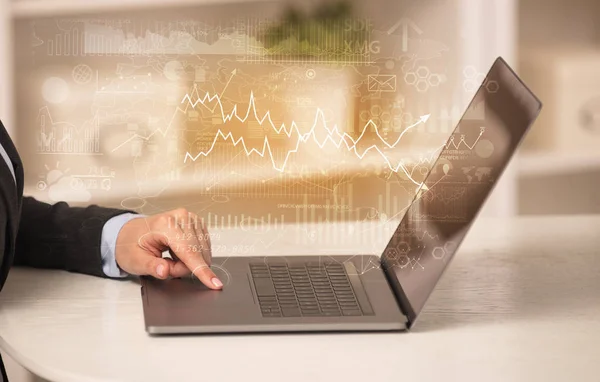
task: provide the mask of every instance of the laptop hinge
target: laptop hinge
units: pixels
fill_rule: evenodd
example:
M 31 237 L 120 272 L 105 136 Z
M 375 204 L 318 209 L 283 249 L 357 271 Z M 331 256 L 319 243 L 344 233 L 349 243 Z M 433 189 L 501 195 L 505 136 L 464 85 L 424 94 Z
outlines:
M 399 306 L 402 311 L 407 318 L 407 328 L 410 329 L 416 318 L 416 315 L 414 310 L 410 304 L 407 297 L 402 288 L 400 284 L 396 274 L 394 272 L 393 267 L 387 265 L 384 257 L 382 257 L 380 261 L 386 278 L 388 280 L 388 284 L 390 285 L 394 295 Z

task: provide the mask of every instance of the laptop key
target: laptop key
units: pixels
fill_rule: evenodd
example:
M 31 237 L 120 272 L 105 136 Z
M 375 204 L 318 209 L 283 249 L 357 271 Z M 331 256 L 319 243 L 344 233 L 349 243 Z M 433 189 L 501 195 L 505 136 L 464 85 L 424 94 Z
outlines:
M 333 299 L 319 299 L 318 301 L 320 305 L 329 304 L 337 304 L 337 301 Z
M 278 295 L 281 294 L 291 294 L 295 291 L 294 290 L 293 288 L 277 288 L 277 287 L 275 288 Z
M 322 297 L 334 297 L 334 295 L 333 291 L 324 291 L 320 290 L 315 292 L 316 295 Z
M 292 300 L 282 300 L 281 302 L 280 300 L 279 306 L 296 306 L 298 305 L 298 301 Z
M 342 283 L 351 284 L 345 276 L 343 277 L 333 276 L 329 276 L 329 280 L 330 278 L 331 282 Z
M 317 302 L 317 299 L 313 296 L 299 296 L 297 297 L 298 301 L 303 302 Z
M 350 291 L 352 290 L 351 286 L 347 283 L 340 285 L 335 285 L 333 286 L 336 291 L 344 291 L 348 290 Z
M 359 310 L 342 310 L 342 314 L 345 316 L 361 316 L 362 314 L 363 313 Z
M 297 299 L 295 297 L 291 296 L 287 296 L 279 298 L 279 302 L 297 302 Z
M 325 297 L 327 298 L 318 298 L 319 303 L 322 304 L 336 304 L 337 302 L 337 300 L 333 298 L 329 297 Z
M 334 297 L 335 295 L 332 290 L 316 290 L 315 293 L 317 296 L 326 297 Z
M 261 278 L 257 278 L 259 279 L 254 279 L 254 282 L 257 294 L 259 297 L 264 296 L 275 296 L 275 290 L 271 281 L 272 280 Z
M 286 308 L 282 308 L 282 313 L 284 317 L 296 317 L 301 316 L 301 314 L 300 309 L 296 308 L 292 308 L 290 309 Z
M 335 296 L 333 292 L 331 291 L 316 291 L 315 293 L 318 297 L 323 298 L 327 298 L 327 297 L 331 298 L 335 298 Z
M 335 290 L 335 294 L 340 297 L 354 296 L 354 293 L 351 291 L 353 290 L 346 290 L 338 291 L 340 290 Z
M 350 287 L 348 280 L 342 279 L 331 279 L 331 284 L 333 285 L 342 287 L 343 286 Z
M 320 311 L 319 307 L 315 305 L 307 306 L 300 305 L 300 310 L 301 308 L 302 312 L 318 312 Z
M 284 263 L 280 263 L 278 264 L 270 264 L 268 265 L 269 269 L 287 269 L 287 265 Z

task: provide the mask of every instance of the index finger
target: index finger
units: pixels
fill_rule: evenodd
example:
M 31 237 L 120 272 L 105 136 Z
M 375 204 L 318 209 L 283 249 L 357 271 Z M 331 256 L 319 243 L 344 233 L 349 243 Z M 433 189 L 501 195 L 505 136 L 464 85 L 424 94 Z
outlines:
M 193 245 L 171 245 L 174 243 L 169 243 L 169 247 L 182 262 L 191 270 L 193 275 L 197 277 L 203 284 L 212 289 L 221 289 L 223 285 L 222 283 L 211 269 L 200 252 L 195 251 L 191 248 L 197 247 L 196 248 L 200 247 L 201 249 L 207 245 L 204 241 L 200 242 L 192 229 L 190 232 L 189 228 L 183 228 L 171 225 L 172 232 L 171 237 L 176 237 L 177 233 L 191 233 L 192 234 L 187 236 L 193 238 L 189 242 Z
M 202 255 L 188 250 L 180 251 L 174 251 L 178 258 L 191 270 L 192 274 L 198 278 L 203 284 L 212 289 L 222 289 L 223 284 L 217 277 L 216 275 L 207 264 Z

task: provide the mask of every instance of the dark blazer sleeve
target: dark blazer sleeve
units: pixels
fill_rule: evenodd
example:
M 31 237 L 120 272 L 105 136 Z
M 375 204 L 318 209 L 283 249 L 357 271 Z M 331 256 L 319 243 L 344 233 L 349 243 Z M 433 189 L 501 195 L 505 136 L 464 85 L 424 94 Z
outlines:
M 30 197 L 24 197 L 23 201 L 15 251 L 14 264 L 36 267 L 62 269 L 102 277 L 106 277 L 102 270 L 101 243 L 102 230 L 105 224 L 110 218 L 130 211 L 104 208 L 94 205 L 86 207 L 72 207 L 63 201 L 52 205 L 38 201 Z

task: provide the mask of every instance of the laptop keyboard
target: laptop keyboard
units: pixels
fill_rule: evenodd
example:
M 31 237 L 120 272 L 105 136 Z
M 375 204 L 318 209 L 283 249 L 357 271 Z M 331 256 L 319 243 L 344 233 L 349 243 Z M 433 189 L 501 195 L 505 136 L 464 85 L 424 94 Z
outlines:
M 327 263 L 288 264 L 284 263 L 250 263 L 250 269 L 262 314 L 265 317 L 359 316 L 363 315 L 343 264 L 331 262 Z

